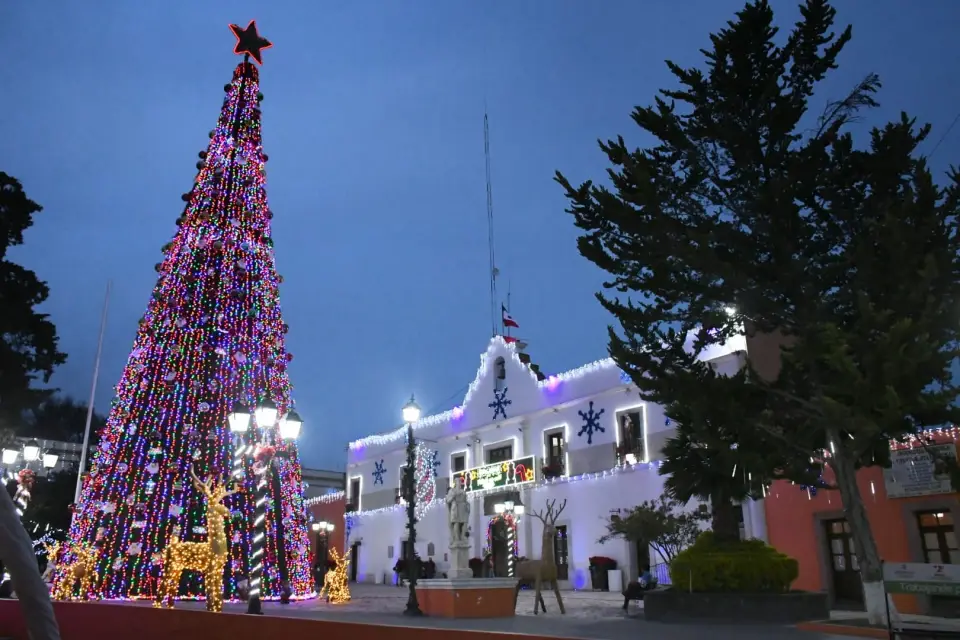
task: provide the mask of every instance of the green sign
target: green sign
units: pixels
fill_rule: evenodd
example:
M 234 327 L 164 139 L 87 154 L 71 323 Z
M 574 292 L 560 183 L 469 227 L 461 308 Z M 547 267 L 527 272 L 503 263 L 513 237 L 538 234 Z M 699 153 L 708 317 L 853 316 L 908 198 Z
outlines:
M 535 482 L 536 478 L 535 456 L 526 456 L 518 459 L 494 463 L 463 471 L 453 473 L 452 478 L 461 482 L 467 492 L 517 486 Z
M 923 564 L 919 563 L 883 563 L 883 577 L 885 589 L 889 593 L 921 595 L 935 595 L 960 596 L 960 565 Z

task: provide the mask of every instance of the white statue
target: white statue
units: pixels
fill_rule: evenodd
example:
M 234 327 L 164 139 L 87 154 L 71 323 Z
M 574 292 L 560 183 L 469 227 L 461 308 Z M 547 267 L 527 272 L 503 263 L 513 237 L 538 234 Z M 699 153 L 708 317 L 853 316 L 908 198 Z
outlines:
M 468 537 L 468 526 L 470 514 L 470 506 L 467 495 L 460 481 L 455 479 L 451 486 L 445 499 L 448 510 L 448 522 L 450 530 L 450 545 L 466 542 Z

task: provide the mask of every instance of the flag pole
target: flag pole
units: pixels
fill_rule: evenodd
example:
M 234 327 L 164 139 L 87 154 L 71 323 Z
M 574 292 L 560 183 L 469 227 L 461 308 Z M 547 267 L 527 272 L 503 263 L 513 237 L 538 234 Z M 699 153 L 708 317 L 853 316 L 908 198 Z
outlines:
M 91 388 L 88 404 L 83 441 L 76 485 L 74 503 L 78 503 L 80 498 L 90 436 L 100 365 L 103 343 L 108 311 L 111 288 L 111 282 L 108 280 L 102 314 Z
M 508 285 L 506 307 L 508 315 L 510 313 L 511 299 L 511 282 L 512 281 L 508 280 Z M 510 327 L 505 326 L 505 332 L 508 338 L 510 336 Z

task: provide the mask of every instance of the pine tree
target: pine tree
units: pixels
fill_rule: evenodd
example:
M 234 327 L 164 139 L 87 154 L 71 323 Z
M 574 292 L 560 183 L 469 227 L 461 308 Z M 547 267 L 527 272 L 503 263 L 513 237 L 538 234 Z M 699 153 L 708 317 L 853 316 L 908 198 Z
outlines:
M 819 119 L 806 115 L 817 85 L 836 64 L 852 30 L 832 33 L 835 11 L 825 0 L 806 0 L 800 20 L 779 47 L 768 2 L 750 2 L 725 29 L 713 36 L 705 71 L 668 64 L 681 88 L 661 92 L 654 106 L 634 111 L 635 123 L 659 142 L 647 149 L 628 150 L 622 138 L 600 145 L 615 168 L 609 172 L 614 191 L 589 182 L 575 188 L 558 172 L 578 227 L 585 231 L 578 244 L 582 254 L 613 276 L 607 287 L 635 301 L 597 296 L 622 325 L 623 337 L 610 329 L 610 355 L 631 375 L 645 398 L 663 404 L 684 423 L 677 439 L 689 438 L 691 446 L 667 453 L 684 458 L 699 448 L 719 457 L 696 468 L 688 460 L 674 459 L 674 470 L 690 475 L 682 483 L 703 487 L 722 470 L 771 448 L 760 472 L 808 478 L 826 465 L 833 473 L 850 524 L 871 621 L 884 619 L 880 559 L 856 482 L 856 468 L 889 463 L 889 440 L 957 420 L 950 369 L 958 360 L 960 291 L 960 236 L 957 225 L 960 191 L 956 172 L 939 189 L 917 149 L 930 131 L 906 117 L 872 131 L 868 148 L 856 148 L 846 125 L 874 105 L 879 79 L 870 74 L 842 100 L 828 105 Z M 781 369 L 774 380 L 762 379 L 755 370 L 710 381 L 708 368 L 696 356 L 745 327 L 752 333 L 783 337 Z M 739 446 L 733 455 L 724 439 Z
M 34 408 L 52 394 L 53 390 L 36 389 L 37 381 L 48 382 L 56 367 L 66 361 L 66 355 L 59 351 L 56 328 L 47 315 L 35 310 L 49 297 L 49 288 L 35 273 L 9 260 L 7 255 L 9 248 L 23 244 L 25 231 L 33 224 L 34 215 L 42 211 L 42 207 L 28 197 L 17 179 L 0 171 L 0 407 L 0 428 L 19 428 L 22 414 Z
M 267 400 L 275 403 L 281 416 L 293 407 L 287 366 L 291 356 L 284 347 L 286 330 L 278 300 L 280 279 L 275 270 L 270 212 L 265 187 L 265 164 L 268 159 L 262 148 L 259 73 L 249 57 L 236 67 L 207 150 L 201 152 L 194 187 L 182 197 L 186 204 L 173 239 L 163 247 L 164 258 L 156 267 L 159 277 L 139 329 L 89 472 L 71 529 L 71 541 L 94 543 L 99 551 L 98 595 L 105 598 L 153 598 L 164 547 L 174 538 L 199 542 L 207 539 L 204 497 L 190 481 L 190 470 L 223 484 L 231 478 L 235 448 L 226 418 L 237 404 L 251 408 Z M 313 593 L 300 466 L 295 444 L 282 440 L 272 426 L 254 426 L 250 434 L 274 446 L 279 454 L 273 463 L 279 481 L 268 483 L 262 596 L 278 597 L 287 578 L 296 597 Z M 248 458 L 242 491 L 226 502 L 234 517 L 226 524 L 229 553 L 224 583 L 226 597 L 237 596 L 237 583 L 250 573 L 255 513 L 252 462 Z M 196 576 L 186 591 L 202 595 Z

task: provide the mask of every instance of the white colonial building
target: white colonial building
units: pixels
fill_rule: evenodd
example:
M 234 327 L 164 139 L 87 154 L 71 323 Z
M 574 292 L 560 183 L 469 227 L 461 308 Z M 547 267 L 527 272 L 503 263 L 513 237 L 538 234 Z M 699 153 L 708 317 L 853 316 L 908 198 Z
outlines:
M 541 557 L 542 525 L 530 512 L 543 510 L 548 499 L 567 504 L 557 523 L 557 536 L 550 541 L 566 588 L 590 588 L 589 557 L 606 556 L 616 560 L 626 579 L 636 576 L 641 564 L 661 562 L 647 550 L 618 539 L 599 544 L 610 516 L 663 494 L 663 479 L 658 473 L 660 450 L 673 430 L 659 406 L 641 401 L 636 388 L 610 358 L 540 380 L 521 360 L 514 347 L 499 337 L 492 339 L 462 405 L 443 413 L 424 417 L 414 425 L 415 439 L 429 451 L 436 474 L 434 497 L 417 525 L 416 551 L 422 559 L 433 558 L 440 574 L 449 567 L 447 512 L 443 501 L 452 477 L 464 477 L 471 500 L 472 556 L 482 558 L 489 552 L 504 560 L 508 540 L 514 540 L 517 556 Z M 406 428 L 389 433 L 374 435 L 349 443 L 347 470 L 347 533 L 358 581 L 390 581 L 396 560 L 408 553 L 405 509 L 400 503 L 400 475 L 406 461 Z M 719 371 L 736 372 L 744 363 L 745 343 L 740 338 L 706 355 Z M 752 503 L 743 507 L 745 536 L 766 538 L 762 504 Z M 497 513 L 507 501 L 524 507 L 526 513 L 515 520 Z

